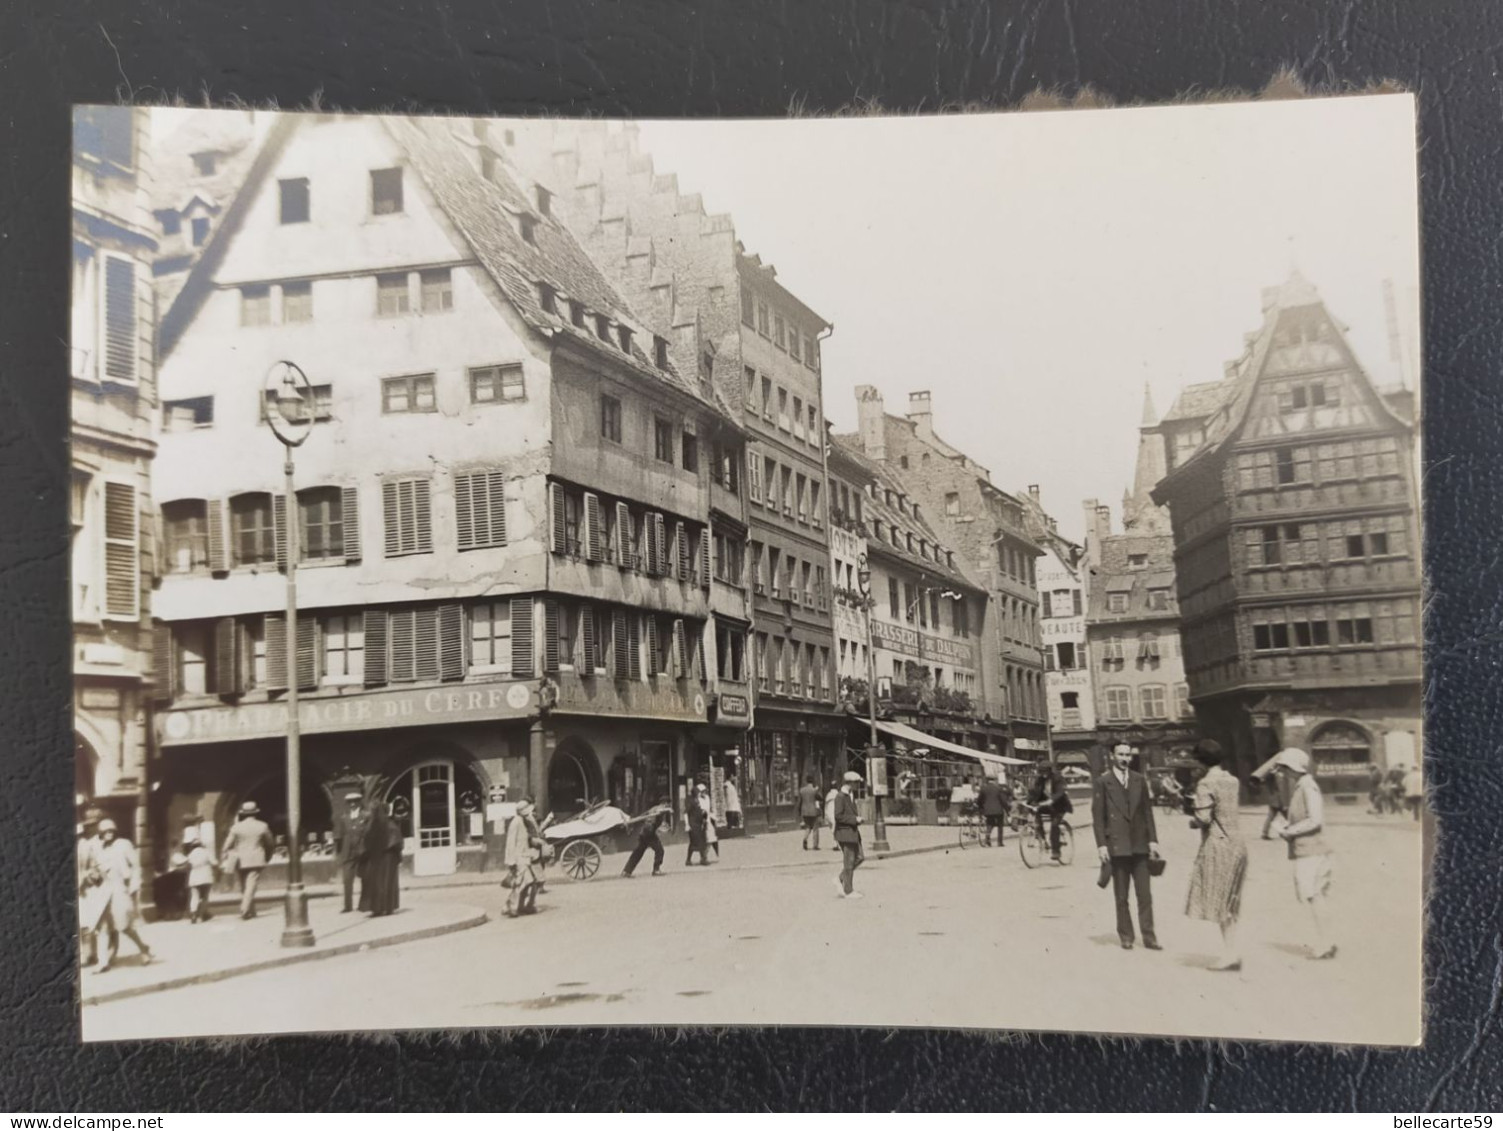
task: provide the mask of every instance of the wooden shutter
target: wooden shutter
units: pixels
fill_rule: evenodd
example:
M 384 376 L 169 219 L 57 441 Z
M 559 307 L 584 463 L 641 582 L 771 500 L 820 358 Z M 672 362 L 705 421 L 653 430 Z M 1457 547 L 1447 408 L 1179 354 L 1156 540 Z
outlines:
M 242 692 L 240 676 L 239 653 L 236 625 L 233 618 L 221 617 L 214 622 L 214 682 L 213 690 L 219 695 L 233 695 Z
M 173 643 L 170 625 L 159 622 L 153 626 L 153 671 L 154 686 L 153 699 L 158 702 L 169 702 L 175 695 L 175 672 Z
M 587 560 L 598 562 L 604 560 L 603 532 L 603 517 L 598 496 L 587 492 L 584 497 L 584 547 Z
M 438 613 L 440 678 L 445 681 L 461 681 L 465 675 L 464 650 L 464 617 L 462 605 L 454 604 L 439 606 Z
M 383 496 L 384 536 L 385 554 L 389 557 L 401 552 L 401 539 L 398 482 L 388 481 L 382 484 Z
M 619 501 L 616 505 L 617 533 L 617 565 L 624 567 L 632 564 L 631 559 L 633 554 L 634 530 L 631 515 L 627 504 Z
M 673 634 L 671 664 L 671 673 L 674 679 L 684 678 L 687 673 L 687 655 L 685 629 L 683 619 L 674 619 L 672 630 Z
M 531 678 L 535 673 L 533 603 L 531 597 L 511 598 L 510 610 L 512 653 L 512 676 L 519 678 Z
M 711 545 L 712 533 L 710 527 L 705 527 L 700 534 L 700 583 L 702 588 L 708 591 L 711 587 L 712 567 Z
M 634 679 L 640 678 L 642 671 L 640 652 L 641 641 L 640 622 L 638 614 L 628 613 L 625 618 L 627 629 L 628 659 L 628 677 Z
M 692 556 L 688 533 L 683 522 L 677 522 L 674 535 L 677 579 L 682 582 L 692 581 L 691 568 Z
M 318 624 L 314 618 L 299 616 L 297 624 L 296 654 L 298 686 L 300 690 L 312 690 L 318 686 Z
M 656 545 L 658 558 L 656 572 L 660 575 L 669 575 L 672 569 L 668 558 L 667 527 L 665 517 L 660 513 L 655 513 L 651 516 L 656 534 Z
M 373 687 L 384 685 L 388 679 L 388 618 L 385 610 L 367 609 L 364 613 L 364 686 Z
M 477 545 L 473 512 L 473 487 L 476 476 L 465 474 L 455 474 L 454 481 L 456 520 L 458 549 L 463 550 L 472 549 Z
M 288 690 L 287 647 L 286 623 L 284 614 L 266 614 L 264 620 L 264 635 L 266 654 L 267 687 L 269 691 L 283 691 Z
M 343 541 L 343 554 L 347 562 L 358 562 L 361 558 L 361 534 L 359 518 L 359 493 L 356 487 L 343 487 L 341 493 L 341 518 Z
M 386 556 L 410 553 L 424 553 L 432 551 L 431 508 L 431 482 L 426 479 L 406 479 L 383 482 L 383 512 L 385 524 L 384 544 Z
M 627 614 L 623 609 L 612 609 L 612 639 L 614 666 L 614 679 L 627 679 L 630 672 L 630 647 L 628 641 Z
M 139 511 L 135 488 L 132 484 L 106 481 L 105 489 L 105 613 L 110 618 L 135 619 L 140 616 L 140 574 Z
M 108 254 L 104 258 L 101 307 L 103 311 L 101 353 L 103 363 L 101 376 L 105 381 L 136 383 L 139 351 L 138 311 L 135 260 Z
M 566 526 L 565 493 L 557 483 L 548 483 L 549 512 L 551 516 L 550 539 L 550 549 L 557 554 L 565 552 L 567 543 L 565 530 Z
M 413 609 L 392 611 L 389 615 L 390 650 L 389 657 L 389 679 L 393 682 L 410 682 L 416 678 L 415 646 L 415 619 Z
M 660 673 L 659 661 L 662 654 L 661 647 L 659 622 L 657 616 L 649 615 L 647 619 L 648 647 L 648 674 L 654 676 Z
M 420 681 L 432 681 L 440 678 L 438 608 L 430 607 L 416 610 L 414 619 L 415 663 L 416 678 Z
M 504 546 L 507 541 L 505 498 L 505 473 L 500 470 L 492 470 L 485 473 L 483 481 L 486 486 L 485 508 L 477 508 L 477 519 L 483 514 L 488 521 L 487 546 Z
M 274 552 L 276 565 L 279 570 L 285 571 L 287 567 L 288 542 L 287 537 L 287 501 L 285 496 L 279 493 L 271 495 L 273 518 Z
M 544 649 L 544 672 L 555 673 L 560 669 L 559 623 L 560 619 L 558 601 L 545 598 L 544 605 L 545 636 Z
M 580 610 L 580 618 L 584 665 L 584 674 L 592 674 L 600 664 L 596 627 L 596 612 L 593 606 L 583 606 Z
M 415 551 L 424 553 L 432 551 L 431 506 L 431 482 L 426 479 L 411 480 L 414 505 L 414 519 L 413 546 Z
M 206 525 L 208 548 L 208 562 L 211 573 L 218 574 L 227 572 L 229 568 L 229 559 L 227 535 L 228 525 L 226 518 L 226 501 L 222 499 L 208 499 L 206 503 Z
M 642 567 L 644 572 L 654 575 L 659 572 L 658 563 L 658 529 L 655 514 L 649 513 L 644 515 L 642 539 L 644 545 Z

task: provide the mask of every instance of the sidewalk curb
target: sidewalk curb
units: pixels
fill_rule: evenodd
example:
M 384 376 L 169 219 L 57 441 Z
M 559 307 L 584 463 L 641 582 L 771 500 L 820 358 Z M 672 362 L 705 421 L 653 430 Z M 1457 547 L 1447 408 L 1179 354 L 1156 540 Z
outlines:
M 486 913 L 474 908 L 463 908 L 471 914 L 450 923 L 443 923 L 369 941 L 344 943 L 323 949 L 291 950 L 272 958 L 218 970 L 189 975 L 154 983 L 91 994 L 80 999 L 81 1006 L 91 1006 L 188 986 L 219 981 L 237 976 L 285 966 L 341 956 L 440 936 L 480 926 L 489 921 Z

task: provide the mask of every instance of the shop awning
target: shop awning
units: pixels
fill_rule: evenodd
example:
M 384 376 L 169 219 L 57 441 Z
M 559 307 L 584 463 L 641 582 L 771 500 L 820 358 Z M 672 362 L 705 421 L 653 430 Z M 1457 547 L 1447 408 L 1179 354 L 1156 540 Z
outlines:
M 912 744 L 957 754 L 978 761 L 990 771 L 1005 766 L 1025 766 L 1034 764 L 1028 761 L 999 755 L 990 752 L 973 749 L 932 736 L 901 723 L 878 720 L 876 724 L 879 730 Z

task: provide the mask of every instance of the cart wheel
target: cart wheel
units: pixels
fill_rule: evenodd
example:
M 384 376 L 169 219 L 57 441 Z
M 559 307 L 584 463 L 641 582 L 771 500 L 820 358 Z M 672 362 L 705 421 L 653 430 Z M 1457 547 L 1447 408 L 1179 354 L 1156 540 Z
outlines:
M 574 880 L 586 881 L 592 879 L 598 871 L 602 860 L 602 853 L 596 844 L 590 839 L 580 839 L 568 843 L 561 852 L 560 861 L 563 871 Z

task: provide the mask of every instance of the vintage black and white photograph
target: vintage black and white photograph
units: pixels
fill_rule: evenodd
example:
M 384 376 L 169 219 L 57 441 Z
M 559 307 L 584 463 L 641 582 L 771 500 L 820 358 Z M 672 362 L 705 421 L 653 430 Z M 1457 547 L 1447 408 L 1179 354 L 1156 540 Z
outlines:
M 84 1040 L 506 1027 L 811 1025 L 1057 1031 L 1384 1045 L 1421 1041 L 1426 802 L 1421 713 L 1420 312 L 1415 112 L 1408 94 L 1110 110 L 751 120 L 496 119 L 93 105 L 75 107 L 72 178 L 71 551 L 80 1010 Z

